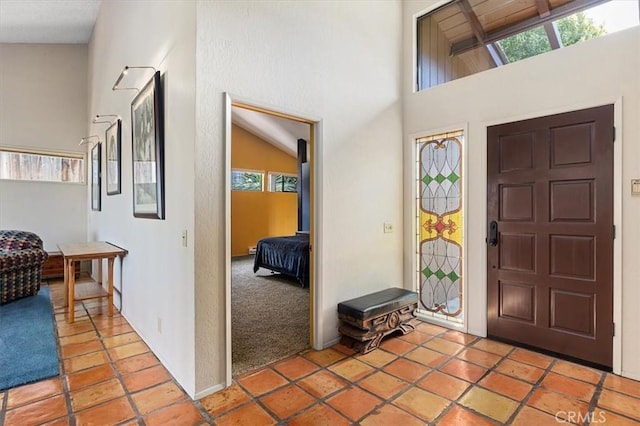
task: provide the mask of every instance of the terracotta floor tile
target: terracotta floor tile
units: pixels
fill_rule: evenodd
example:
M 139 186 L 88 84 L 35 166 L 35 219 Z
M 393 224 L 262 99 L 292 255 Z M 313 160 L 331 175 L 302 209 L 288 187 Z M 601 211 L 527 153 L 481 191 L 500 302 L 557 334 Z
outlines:
M 127 398 L 126 397 L 122 397 L 91 408 L 81 411 L 75 413 L 77 426 L 84 425 L 117 424 L 132 418 L 136 415 L 135 414 Z
M 280 375 L 269 369 L 265 369 L 255 373 L 253 373 L 238 380 L 239 384 L 245 388 L 250 393 L 255 396 L 259 396 L 285 385 L 289 382 Z
M 70 343 L 61 347 L 61 350 L 63 358 L 69 358 L 93 352 L 99 351 L 103 349 L 102 343 L 98 340 L 91 340 L 91 341 L 75 343 Z
M 435 337 L 422 345 L 423 347 L 431 349 L 442 353 L 448 355 L 453 355 L 457 353 L 462 350 L 464 346 L 458 343 L 448 340 L 437 337 Z
M 272 367 L 290 380 L 295 380 L 308 375 L 318 370 L 318 366 L 299 356 L 294 357 L 277 363 Z
M 133 328 L 125 323 L 120 325 L 108 326 L 97 329 L 101 337 L 105 337 L 112 336 L 134 332 Z
M 567 397 L 558 393 L 549 391 L 540 387 L 534 393 L 526 404 L 546 412 L 563 420 L 567 421 L 567 415 L 576 416 L 580 415 L 583 419 L 588 410 L 588 405 L 584 403 Z
M 433 335 L 425 333 L 416 330 L 413 332 L 411 332 L 405 335 L 399 335 L 397 338 L 413 344 L 420 345 L 424 343 L 433 337 Z
M 481 339 L 471 345 L 477 349 L 478 349 L 493 353 L 497 355 L 503 356 L 510 352 L 513 348 L 512 346 L 508 345 L 498 342 L 487 339 Z
M 251 398 L 239 385 L 234 383 L 233 385 L 221 391 L 215 393 L 206 397 L 200 401 L 204 409 L 213 416 L 216 416 L 222 413 L 230 410 L 244 403 L 248 402 Z
M 7 409 L 10 409 L 36 401 L 48 398 L 55 395 L 61 394 L 63 391 L 62 383 L 60 377 L 54 378 L 21 386 L 11 389 L 7 393 Z M 2 407 L 2 397 L 0 397 L 0 410 Z
M 491 372 L 482 379 L 479 383 L 486 388 L 492 391 L 516 400 L 521 401 L 527 396 L 533 387 L 531 384 L 494 372 Z
M 437 366 L 443 363 L 447 358 L 447 356 L 442 354 L 442 353 L 420 347 L 405 355 L 405 357 L 409 359 L 417 362 L 424 365 L 435 368 Z
M 432 370 L 420 364 L 400 358 L 384 368 L 383 371 L 409 382 L 415 382 Z
M 108 362 L 108 358 L 105 351 L 99 351 L 88 354 L 64 360 L 64 366 L 66 374 L 68 374 L 79 371 L 89 368 L 104 364 Z
M 558 360 L 552 368 L 552 371 L 576 379 L 588 382 L 593 384 L 597 384 L 602 376 L 603 372 L 598 371 L 584 366 L 561 360 Z
M 620 416 L 609 410 L 604 410 L 599 407 L 596 407 L 593 412 L 590 425 L 595 426 L 599 425 L 608 426 L 636 426 L 640 425 L 640 421 L 635 421 L 627 417 Z
M 104 364 L 99 366 L 90 368 L 79 372 L 70 374 L 66 376 L 67 383 L 69 390 L 74 391 L 82 388 L 91 385 L 113 378 L 115 374 L 111 365 L 109 364 Z
M 166 406 L 178 401 L 186 399 L 186 395 L 174 382 L 168 382 L 163 384 L 156 386 L 134 394 L 131 397 L 139 411 L 143 416 L 155 410 Z
M 470 382 L 475 383 L 484 375 L 487 370 L 479 366 L 460 360 L 456 359 L 452 359 L 439 369 L 441 371 Z
M 156 411 L 145 417 L 144 418 L 145 425 L 150 426 L 180 425 L 181 426 L 194 426 L 203 424 L 204 418 L 191 401 L 177 404 Z
M 124 375 L 125 374 L 138 371 L 159 364 L 159 360 L 150 352 L 131 357 L 121 360 L 115 362 L 116 367 L 119 372 Z
M 360 381 L 357 385 L 384 399 L 390 399 L 408 387 L 409 383 L 406 382 L 383 372 L 377 372 Z
M 387 426 L 391 425 L 414 426 L 424 426 L 424 422 L 412 415 L 390 404 L 386 404 L 380 408 L 375 410 L 360 423 L 361 426 Z
M 4 421 L 7 426 L 14 425 L 39 425 L 67 415 L 67 409 L 64 395 L 61 394 L 42 400 L 15 408 L 7 411 Z
M 353 421 L 356 421 L 372 411 L 378 405 L 382 402 L 380 399 L 356 387 L 351 387 L 342 391 L 326 400 L 327 404 L 328 404 L 342 414 Z
M 43 424 L 40 426 L 70 426 L 71 422 L 69 416 L 65 416 L 49 422 Z
M 60 345 L 64 346 L 65 345 L 73 343 L 80 343 L 99 339 L 96 332 L 92 330 L 87 332 L 65 337 L 60 338 Z
M 443 416 L 440 419 L 437 423 L 438 426 L 460 426 L 464 425 L 483 426 L 493 426 L 495 423 L 468 410 L 459 406 L 454 406 Z
M 402 340 L 397 338 L 389 338 L 384 340 L 380 346 L 383 349 L 387 351 L 398 355 L 402 355 L 416 348 L 416 345 Z
M 243 425 L 260 426 L 274 425 L 276 422 L 273 418 L 256 403 L 251 403 L 229 413 L 215 420 L 215 424 L 219 426 L 239 426 Z
M 555 416 L 556 415 L 551 415 L 533 408 L 525 406 L 520 411 L 516 416 L 512 422 L 512 426 L 552 425 L 559 425 L 565 421 L 558 421 Z
M 453 330 L 449 330 L 439 337 L 455 342 L 465 345 L 467 345 L 477 339 L 478 337 L 468 334 Z
M 504 359 L 496 368 L 497 371 L 510 376 L 533 383 L 536 383 L 544 373 L 544 370 L 533 366 L 508 359 Z
M 448 329 L 438 326 L 424 322 L 420 322 L 416 327 L 416 330 L 420 331 L 433 336 L 438 335 L 447 331 L 448 331 Z
M 82 321 L 77 321 L 72 324 L 67 324 L 66 321 L 62 324 L 58 324 L 58 337 L 66 337 L 93 331 L 93 327 L 92 323 L 87 320 Z
M 121 346 L 119 346 L 108 349 L 109 354 L 114 361 L 149 352 L 149 348 L 143 342 L 139 341 Z
M 305 408 L 310 406 L 315 403 L 315 399 L 296 385 L 289 385 L 261 398 L 261 402 L 272 412 L 278 416 L 282 420 L 286 419 L 297 413 Z
M 502 423 L 506 423 L 507 421 L 519 406 L 517 402 L 493 392 L 475 386 L 459 399 L 458 403 L 485 415 Z
M 431 422 L 441 414 L 449 404 L 447 400 L 429 392 L 416 388 L 412 388 L 402 394 L 397 399 L 393 400 L 393 404 L 407 411 L 417 417 L 426 422 Z
M 356 353 L 357 351 L 352 348 L 351 348 L 340 343 L 333 345 L 331 348 L 347 355 L 352 355 Z
M 336 362 L 345 358 L 346 356 L 345 354 L 330 348 L 320 351 L 310 351 L 302 354 L 302 356 L 319 365 L 324 367 L 332 364 Z
M 500 360 L 501 356 L 473 348 L 467 348 L 458 354 L 457 357 L 475 364 L 482 366 L 486 368 L 491 368 L 497 364 Z
M 622 393 L 639 398 L 640 398 L 640 381 L 638 381 L 626 378 L 610 373 L 609 372 L 606 376 L 603 387 Z
M 97 329 L 102 329 L 115 326 L 123 325 L 129 325 L 125 318 L 121 315 L 114 312 L 114 317 L 103 316 L 99 318 L 94 318 L 94 323 Z
M 141 340 L 138 334 L 134 332 L 130 332 L 132 333 L 127 333 L 110 337 L 104 337 L 103 341 L 106 348 L 111 348 L 124 345 L 131 343 L 136 342 Z
M 451 400 L 456 400 L 470 385 L 469 383 L 438 371 L 434 371 L 417 383 L 418 386 L 433 393 L 437 394 Z
M 287 423 L 288 426 L 347 426 L 351 424 L 347 419 L 328 406 L 322 403 L 320 403 L 307 410 L 291 419 Z
M 535 366 L 540 368 L 545 369 L 550 365 L 553 360 L 551 357 L 520 348 L 517 348 L 509 354 L 509 358 L 517 361 Z
M 345 387 L 348 384 L 342 379 L 336 375 L 326 370 L 321 370 L 299 381 L 297 384 L 310 393 L 318 398 L 323 398 Z
M 354 358 L 358 360 L 379 368 L 384 366 L 388 364 L 394 360 L 398 358 L 396 355 L 380 349 L 376 349 L 364 355 L 360 354 L 355 355 Z
M 357 381 L 373 372 L 374 368 L 368 365 L 353 358 L 350 358 L 340 362 L 329 367 L 329 370 L 348 380 L 353 381 Z
M 171 376 L 163 365 L 157 365 L 122 377 L 122 381 L 128 392 L 133 393 L 152 386 L 171 380 Z
M 640 420 L 640 399 L 635 398 L 619 393 L 605 389 L 602 391 L 597 404 L 601 407 L 632 418 L 636 420 Z
M 79 411 L 119 397 L 125 394 L 124 390 L 119 380 L 115 379 L 112 379 L 77 391 L 73 391 L 70 393 L 71 403 L 74 411 Z
M 586 402 L 590 401 L 596 389 L 594 385 L 573 379 L 569 377 L 550 372 L 546 375 L 541 384 L 541 386 L 553 391 L 564 394 L 569 396 Z

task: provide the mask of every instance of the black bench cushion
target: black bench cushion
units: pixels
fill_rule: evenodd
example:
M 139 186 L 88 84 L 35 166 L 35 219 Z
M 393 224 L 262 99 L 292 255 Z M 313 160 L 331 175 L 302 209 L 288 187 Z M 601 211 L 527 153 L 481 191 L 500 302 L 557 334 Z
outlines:
M 416 292 L 394 287 L 342 302 L 338 304 L 338 312 L 352 317 L 358 319 L 364 320 L 388 312 L 394 311 L 404 306 L 418 302 L 418 296 Z

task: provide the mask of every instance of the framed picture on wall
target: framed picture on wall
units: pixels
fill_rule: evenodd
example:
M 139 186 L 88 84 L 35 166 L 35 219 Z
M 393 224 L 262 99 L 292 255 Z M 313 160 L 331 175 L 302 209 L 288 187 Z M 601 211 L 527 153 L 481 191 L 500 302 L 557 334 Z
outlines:
M 93 211 L 101 211 L 101 143 L 97 143 L 91 150 L 91 207 Z
M 106 147 L 106 194 L 109 195 L 121 194 L 121 120 L 117 119 L 106 131 L 105 135 Z
M 164 153 L 163 110 L 162 91 L 160 74 L 158 70 L 132 101 L 131 106 L 133 181 L 133 212 L 135 217 L 158 219 L 164 219 Z

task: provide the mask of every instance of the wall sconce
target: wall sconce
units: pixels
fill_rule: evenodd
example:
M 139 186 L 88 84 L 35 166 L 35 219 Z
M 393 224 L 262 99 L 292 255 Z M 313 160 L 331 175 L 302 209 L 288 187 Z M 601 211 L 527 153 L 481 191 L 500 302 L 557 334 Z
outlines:
M 97 124 L 101 123 L 112 124 L 115 120 L 119 118 L 119 117 L 120 116 L 111 114 L 107 115 L 101 115 L 99 114 L 94 117 L 92 124 Z M 101 120 L 106 117 L 114 117 L 114 120 Z
M 129 73 L 129 70 L 136 69 L 152 69 L 155 73 L 156 68 L 149 66 L 125 66 L 124 68 L 118 77 L 112 88 L 113 91 L 118 90 L 135 90 L 139 92 L 140 89 L 136 87 L 118 87 L 124 77 Z
M 89 143 L 92 138 L 96 138 L 98 141 L 99 144 L 100 140 L 98 135 L 97 135 L 90 135 L 92 136 L 83 137 L 80 141 L 79 146 Z

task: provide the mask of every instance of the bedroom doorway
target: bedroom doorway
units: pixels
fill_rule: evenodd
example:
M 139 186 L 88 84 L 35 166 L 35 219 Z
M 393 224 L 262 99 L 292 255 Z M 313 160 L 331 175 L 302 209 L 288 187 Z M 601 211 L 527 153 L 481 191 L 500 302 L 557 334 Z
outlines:
M 312 189 L 314 121 L 273 111 L 228 99 L 227 130 L 227 174 L 229 181 L 227 188 L 227 345 L 227 384 L 231 383 L 232 378 L 310 348 L 313 337 L 313 263 L 311 252 L 313 236 L 313 193 Z

